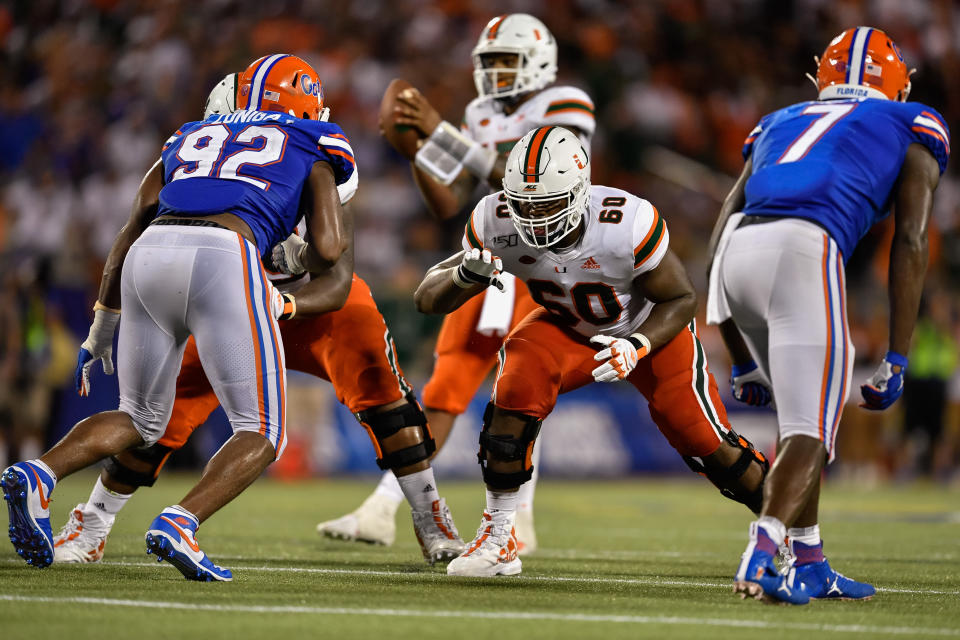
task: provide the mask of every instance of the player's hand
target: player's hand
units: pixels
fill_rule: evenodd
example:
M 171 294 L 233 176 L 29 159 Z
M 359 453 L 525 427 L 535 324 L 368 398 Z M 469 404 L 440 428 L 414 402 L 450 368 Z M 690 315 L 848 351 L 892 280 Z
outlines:
M 753 360 L 743 366 L 733 365 L 732 368 L 730 381 L 733 388 L 733 396 L 736 400 L 752 406 L 766 406 L 771 403 L 772 395 L 770 383 L 761 372 Z
M 397 94 L 397 104 L 394 109 L 395 115 L 394 125 L 402 125 L 411 127 L 417 130 L 422 137 L 428 137 L 435 130 L 442 120 L 442 118 L 420 91 L 414 88 L 408 88 Z
M 273 247 L 266 265 L 270 271 L 292 275 L 302 275 L 306 270 L 302 262 L 302 257 L 307 245 L 306 241 L 295 233 Z
M 605 363 L 592 371 L 593 378 L 599 382 L 611 382 L 625 379 L 633 370 L 640 359 L 648 354 L 650 350 L 650 342 L 641 334 L 634 334 L 629 338 L 617 338 L 610 336 L 599 334 L 590 338 L 590 342 L 607 347 L 595 354 L 594 360 Z
M 884 410 L 896 401 L 903 392 L 904 376 L 907 369 L 908 358 L 898 353 L 889 350 L 875 373 L 865 384 L 861 385 L 861 393 L 864 400 L 859 406 L 869 410 Z
M 502 270 L 502 262 L 500 258 L 492 255 L 489 250 L 473 248 L 469 251 L 465 251 L 461 263 L 453 275 L 454 283 L 464 288 L 477 284 L 488 286 L 492 285 L 502 291 L 504 290 L 504 285 L 498 277 Z
M 87 396 L 91 388 L 90 377 L 90 371 L 94 363 L 99 359 L 102 363 L 104 373 L 111 376 L 114 372 L 112 353 L 113 339 L 117 324 L 120 318 L 120 314 L 115 312 L 97 308 L 87 339 L 81 344 L 75 374 L 75 386 L 79 396 Z
M 269 285 L 271 300 L 271 309 L 276 320 L 285 320 L 293 318 L 296 314 L 297 307 L 295 298 L 293 294 L 280 292 L 276 287 Z

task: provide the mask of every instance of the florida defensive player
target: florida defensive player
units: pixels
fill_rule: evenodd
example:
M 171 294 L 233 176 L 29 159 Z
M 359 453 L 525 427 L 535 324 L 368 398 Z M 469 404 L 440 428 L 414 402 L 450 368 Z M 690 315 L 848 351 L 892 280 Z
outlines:
M 194 538 L 199 525 L 244 490 L 285 447 L 285 369 L 277 320 L 295 315 L 294 297 L 278 292 L 266 279 L 259 257 L 291 233 L 301 214 L 301 198 L 306 201 L 307 244 L 300 256 L 306 270 L 321 271 L 335 264 L 347 246 L 337 186 L 350 180 L 356 166 L 345 150 L 343 133 L 337 125 L 319 121 L 323 105 L 320 79 L 310 65 L 297 57 L 278 54 L 258 59 L 246 72 L 250 108 L 216 121 L 187 122 L 166 143 L 161 158 L 147 174 L 137 194 L 131 218 L 119 234 L 108 257 L 91 330 L 79 353 L 78 372 L 83 389 L 88 386 L 89 364 L 101 359 L 108 374 L 112 371 L 112 339 L 122 309 L 118 354 L 120 408 L 83 420 L 43 457 L 7 467 L 0 479 L 10 512 L 10 541 L 30 565 L 48 567 L 54 554 L 48 507 L 56 483 L 76 470 L 131 448 L 152 445 L 163 435 L 174 401 L 176 375 L 189 337 L 193 335 L 207 374 L 229 417 L 234 434 L 209 462 L 199 483 L 177 504 L 162 510 L 146 533 L 147 550 L 172 563 L 189 580 L 231 580 L 232 573 L 211 563 Z
M 911 78 L 897 45 L 881 30 L 859 27 L 845 31 L 829 43 L 817 66 L 818 100 L 796 104 L 766 115 L 745 142 L 745 169 L 723 205 L 714 232 L 709 321 L 720 323 L 734 361 L 733 384 L 740 399 L 762 405 L 775 398 L 780 435 L 777 459 L 767 479 L 761 517 L 750 526 L 749 542 L 734 580 L 736 592 L 803 605 L 810 598 L 867 599 L 875 593 L 873 586 L 841 576 L 825 560 L 817 517 L 822 467 L 834 459 L 837 428 L 849 388 L 854 356 L 846 318 L 844 264 L 863 235 L 894 208 L 895 228 L 889 267 L 889 349 L 876 372 L 861 388 L 865 409 L 884 410 L 900 396 L 927 263 L 927 226 L 935 189 L 949 157 L 949 134 L 942 117 L 927 105 L 906 102 Z M 771 559 L 787 536 L 797 563 L 779 574 Z
M 268 277 L 282 292 L 295 294 L 299 317 L 279 321 L 287 367 L 332 381 L 339 400 L 355 414 L 371 435 L 380 466 L 396 474 L 413 512 L 414 529 L 427 562 L 452 559 L 464 549 L 444 500 L 439 497 L 428 460 L 433 448 L 426 420 L 400 368 L 392 338 L 365 282 L 353 273 L 352 210 L 347 204 L 357 189 L 355 178 L 338 187 L 349 247 L 333 268 L 321 274 L 306 274 L 297 257 L 305 242 L 295 234 L 274 248 L 269 265 L 289 273 L 266 272 Z M 164 436 L 152 447 L 130 450 L 109 458 L 87 501 L 78 505 L 54 541 L 56 562 L 99 562 L 116 515 L 139 486 L 152 486 L 170 454 L 184 445 L 194 430 L 204 423 L 219 402 L 201 366 L 195 341 L 189 340 L 177 383 L 176 401 Z M 236 111 L 239 74 L 229 74 L 211 91 L 205 110 L 205 120 L 218 121 L 216 117 Z M 241 108 L 246 105 L 246 96 L 239 95 Z
M 558 395 L 594 382 L 628 381 L 647 398 L 652 418 L 675 449 L 684 456 L 694 460 L 726 495 L 758 509 L 766 460 L 730 428 L 695 328 L 696 295 L 679 260 L 670 250 L 666 221 L 649 202 L 618 189 L 590 185 L 590 158 L 577 136 L 562 127 L 539 127 L 522 138 L 508 156 L 502 192 L 481 199 L 467 222 L 462 251 L 430 269 L 416 293 L 417 308 L 426 313 L 448 313 L 482 292 L 507 270 L 524 281 L 542 307 L 532 312 L 509 332 L 501 350 L 493 395 L 484 416 L 479 453 L 488 500 L 477 535 L 464 553 L 448 565 L 448 574 L 471 576 L 513 575 L 521 571 L 514 530 L 518 488 L 531 478 L 531 455 L 543 419 L 550 413 Z
M 442 118 L 415 88 L 397 96 L 402 105 L 394 123 L 415 128 L 424 139 L 412 165 L 415 181 L 431 213 L 440 220 L 452 218 L 468 205 L 476 188 L 483 182 L 499 191 L 507 154 L 524 134 L 541 125 L 561 125 L 573 131 L 588 150 L 595 127 L 593 102 L 582 90 L 569 86 L 550 86 L 557 74 L 557 46 L 554 37 L 540 20 L 527 14 L 517 13 L 494 17 L 482 31 L 472 53 L 477 97 L 467 106 L 460 130 Z M 492 368 L 506 333 L 536 307 L 524 284 L 505 274 L 502 280 L 503 291 L 493 289 L 468 302 L 444 319 L 435 351 L 434 371 L 423 391 L 423 404 L 439 448 L 443 446 L 457 416 L 463 413 Z M 354 512 L 336 520 L 320 523 L 317 530 L 328 536 L 389 544 L 394 540 L 394 516 L 402 497 L 393 475 L 385 474 L 377 490 Z M 536 470 L 532 480 L 523 486 L 516 528 L 522 554 L 534 551 L 537 545 L 532 512 Z

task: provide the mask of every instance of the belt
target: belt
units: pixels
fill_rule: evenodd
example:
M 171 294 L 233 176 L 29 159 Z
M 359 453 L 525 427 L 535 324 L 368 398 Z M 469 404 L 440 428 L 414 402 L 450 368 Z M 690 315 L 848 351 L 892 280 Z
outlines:
M 201 218 L 192 218 L 182 217 L 180 218 L 167 218 L 157 219 L 150 223 L 150 226 L 170 226 L 168 225 L 179 226 L 208 227 L 224 229 L 229 231 L 228 228 L 214 221 Z
M 807 218 L 792 216 L 744 215 L 737 226 L 737 229 L 756 224 L 761 224 L 781 220 L 798 220 L 812 223 L 830 235 L 830 232 L 822 224 L 815 220 Z

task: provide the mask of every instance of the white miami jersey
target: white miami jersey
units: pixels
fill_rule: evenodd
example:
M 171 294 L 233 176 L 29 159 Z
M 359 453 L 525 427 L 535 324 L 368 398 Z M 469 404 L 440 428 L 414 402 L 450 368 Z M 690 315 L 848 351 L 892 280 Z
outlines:
M 535 128 L 553 125 L 576 128 L 583 133 L 581 140 L 585 148 L 590 149 L 590 140 L 595 130 L 594 106 L 588 95 L 582 90 L 568 86 L 556 86 L 541 90 L 519 106 L 516 111 L 508 115 L 502 112 L 500 104 L 491 97 L 477 97 L 467 106 L 461 128 L 472 139 L 488 149 L 494 150 L 499 154 L 508 153 L 522 136 Z
M 513 224 L 502 191 L 486 197 L 476 206 L 467 223 L 463 240 L 463 249 L 486 248 L 502 259 L 504 271 L 511 273 L 525 282 L 534 301 L 548 310 L 558 322 L 586 336 L 602 333 L 623 338 L 634 332 L 649 315 L 654 304 L 639 294 L 633 283 L 637 276 L 658 266 L 668 249 L 669 236 L 664 219 L 650 202 L 621 190 L 603 186 L 591 186 L 583 236 L 575 246 L 559 251 L 531 248 L 521 240 Z

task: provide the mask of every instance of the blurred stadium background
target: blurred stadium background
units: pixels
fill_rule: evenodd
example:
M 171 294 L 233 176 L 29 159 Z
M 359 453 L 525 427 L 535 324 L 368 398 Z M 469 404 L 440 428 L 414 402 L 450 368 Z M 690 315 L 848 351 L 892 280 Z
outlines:
M 455 248 L 463 223 L 438 224 L 428 219 L 406 165 L 377 134 L 377 110 L 389 80 L 401 76 L 421 89 L 444 117 L 457 123 L 474 91 L 469 53 L 484 23 L 498 13 L 524 11 L 542 18 L 560 42 L 560 83 L 583 87 L 595 100 L 598 128 L 593 144 L 594 182 L 628 189 L 656 203 L 671 225 L 672 243 L 702 294 L 705 286 L 704 248 L 721 200 L 741 167 L 740 144 L 762 114 L 816 95 L 805 75 L 832 36 L 859 23 L 883 28 L 899 44 L 909 65 L 917 68 L 911 98 L 939 109 L 955 133 L 960 127 L 960 5 L 950 0 L 759 0 L 563 1 L 397 0 L 231 2 L 227 0 L 17 0 L 0 6 L 0 462 L 33 457 L 86 415 L 116 406 L 116 380 L 97 374 L 91 398 L 79 399 L 72 390 L 77 346 L 86 334 L 105 256 L 128 211 L 140 177 L 158 155 L 163 140 L 183 122 L 199 119 L 207 92 L 224 76 L 266 53 L 285 51 L 302 56 L 319 68 L 332 117 L 350 135 L 361 177 L 356 238 L 357 271 L 369 282 L 401 350 L 401 364 L 419 389 L 428 376 L 439 319 L 416 314 L 410 295 L 424 271 Z M 840 460 L 830 474 L 863 485 L 924 475 L 960 484 L 960 376 L 957 371 L 960 324 L 960 169 L 954 160 L 939 185 L 931 231 L 931 260 L 922 316 L 915 335 L 907 393 L 896 409 L 879 415 L 858 410 L 855 390 L 839 434 Z M 544 430 L 544 468 L 546 475 L 615 475 L 645 472 L 686 472 L 682 463 L 656 431 L 633 391 L 597 385 L 565 398 Z M 325 384 L 304 376 L 290 375 L 290 448 L 271 473 L 290 477 L 376 470 L 367 437 Z M 856 383 L 865 378 L 886 349 L 886 260 L 892 229 L 889 224 L 874 228 L 848 264 L 849 312 L 857 354 Z M 776 434 L 770 412 L 743 411 L 728 397 L 728 363 L 716 332 L 703 326 L 703 338 L 735 426 L 769 452 Z M 475 442 L 485 398 L 480 394 L 437 464 L 442 473 L 477 476 Z M 218 446 L 228 429 L 220 413 L 177 458 L 180 466 L 197 467 Z

